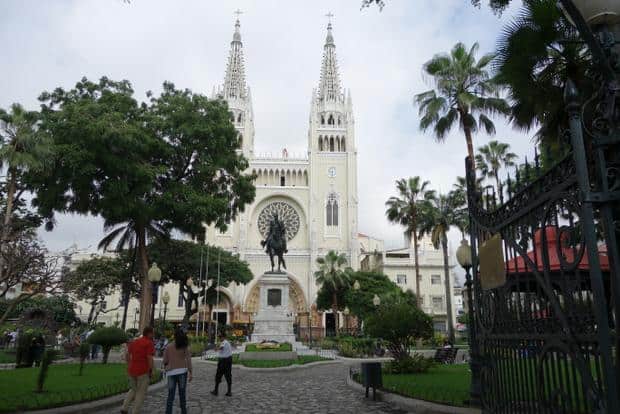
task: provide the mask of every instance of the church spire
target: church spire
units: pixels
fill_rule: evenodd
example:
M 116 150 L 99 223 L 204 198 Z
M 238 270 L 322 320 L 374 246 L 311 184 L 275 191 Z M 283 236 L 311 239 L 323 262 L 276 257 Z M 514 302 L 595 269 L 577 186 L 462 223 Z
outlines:
M 243 50 L 243 45 L 241 39 L 239 19 L 236 19 L 235 30 L 231 44 L 230 52 L 226 70 L 225 79 L 223 87 L 223 98 L 227 100 L 232 99 L 244 99 L 247 95 L 247 88 L 245 80 L 245 74 Z
M 332 25 L 330 20 L 327 27 L 327 32 L 322 63 L 320 81 L 318 93 L 319 100 L 323 102 L 343 102 L 344 98 L 342 94 L 338 70 L 338 66 L 336 56 L 334 39 L 332 33 Z M 328 16 L 331 18 L 331 12 Z

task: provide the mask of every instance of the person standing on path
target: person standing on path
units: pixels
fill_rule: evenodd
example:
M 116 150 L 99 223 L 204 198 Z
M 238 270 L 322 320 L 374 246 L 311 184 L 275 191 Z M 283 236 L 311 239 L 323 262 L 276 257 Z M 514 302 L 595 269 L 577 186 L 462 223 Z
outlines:
M 192 378 L 192 370 L 191 353 L 188 346 L 188 340 L 187 336 L 181 329 L 177 329 L 174 334 L 175 338 L 174 342 L 167 345 L 163 354 L 163 364 L 166 370 L 166 374 L 168 383 L 168 394 L 166 406 L 166 414 L 172 414 L 174 400 L 177 385 L 179 389 L 179 395 L 181 414 L 187 414 L 186 399 L 186 390 L 187 382 L 191 382 Z
M 155 351 L 153 341 L 153 327 L 145 327 L 142 336 L 129 344 L 126 356 L 126 360 L 128 364 L 128 372 L 130 389 L 124 401 L 121 411 L 122 414 L 128 414 L 129 406 L 133 403 L 132 413 L 136 414 L 140 412 L 143 403 L 146 395 L 153 367 L 153 358 Z
M 232 377 L 231 373 L 232 369 L 232 347 L 226 338 L 226 334 L 223 330 L 220 336 L 220 346 L 218 349 L 218 362 L 215 380 L 215 389 L 210 393 L 216 396 L 218 395 L 218 389 L 223 375 L 225 378 L 227 383 L 228 389 L 226 396 L 232 396 L 231 389 L 232 381 Z

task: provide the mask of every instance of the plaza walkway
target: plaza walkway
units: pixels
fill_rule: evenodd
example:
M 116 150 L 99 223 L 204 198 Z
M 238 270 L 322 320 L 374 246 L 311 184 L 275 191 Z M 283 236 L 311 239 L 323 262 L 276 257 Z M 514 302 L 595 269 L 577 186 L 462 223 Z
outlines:
M 227 397 L 223 395 L 226 391 L 225 381 L 220 386 L 220 395 L 216 397 L 209 393 L 214 384 L 215 365 L 194 360 L 194 380 L 188 385 L 188 402 L 189 414 L 224 413 L 282 414 L 287 413 L 405 413 L 402 411 L 393 409 L 387 404 L 366 399 L 362 393 L 358 393 L 348 387 L 345 382 L 348 369 L 344 364 L 321 365 L 288 371 L 269 372 L 261 371 L 251 371 L 233 368 L 233 397 Z M 149 394 L 143 410 L 144 413 L 164 413 L 167 389 L 165 388 L 155 394 Z M 108 414 L 117 410 L 106 409 L 97 414 Z M 181 413 L 176 402 L 174 414 Z

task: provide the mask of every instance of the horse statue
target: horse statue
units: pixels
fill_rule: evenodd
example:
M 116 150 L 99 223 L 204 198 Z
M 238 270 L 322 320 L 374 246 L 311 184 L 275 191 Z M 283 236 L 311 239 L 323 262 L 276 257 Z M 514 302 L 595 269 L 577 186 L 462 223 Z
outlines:
M 269 255 L 272 267 L 271 271 L 274 272 L 275 263 L 274 262 L 274 256 L 277 256 L 278 260 L 278 266 L 277 273 L 281 273 L 281 266 L 287 269 L 283 255 L 288 252 L 286 241 L 286 228 L 283 222 L 279 220 L 277 213 L 275 213 L 269 224 L 269 228 L 267 236 L 265 240 L 261 241 L 261 246 L 265 248 L 266 253 Z

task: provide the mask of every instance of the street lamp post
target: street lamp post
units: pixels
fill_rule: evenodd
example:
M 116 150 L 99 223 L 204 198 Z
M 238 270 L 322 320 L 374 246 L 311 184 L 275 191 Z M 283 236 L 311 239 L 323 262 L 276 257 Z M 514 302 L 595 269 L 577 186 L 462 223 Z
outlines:
M 168 292 L 166 291 L 165 291 L 162 297 L 162 300 L 164 305 L 162 329 L 162 333 L 165 329 L 165 325 L 166 321 L 167 311 L 168 304 L 170 300 L 170 296 Z
M 346 305 L 345 308 L 343 312 L 345 317 L 345 331 L 349 336 L 349 325 L 348 320 L 350 313 L 350 309 Z
M 160 269 L 155 262 L 154 262 L 148 272 L 148 278 L 151 283 L 152 297 L 152 302 L 150 320 L 150 327 L 154 326 L 155 306 L 157 301 L 157 297 L 158 283 L 160 282 L 162 273 Z
M 467 302 L 468 308 L 468 332 L 470 351 L 470 367 L 472 374 L 470 389 L 470 406 L 481 406 L 480 360 L 479 362 L 478 346 L 475 337 L 475 324 L 473 298 L 473 287 L 472 276 L 470 273 L 472 266 L 472 252 L 467 240 L 463 239 L 456 252 L 456 257 L 458 262 L 465 271 L 466 275 Z

